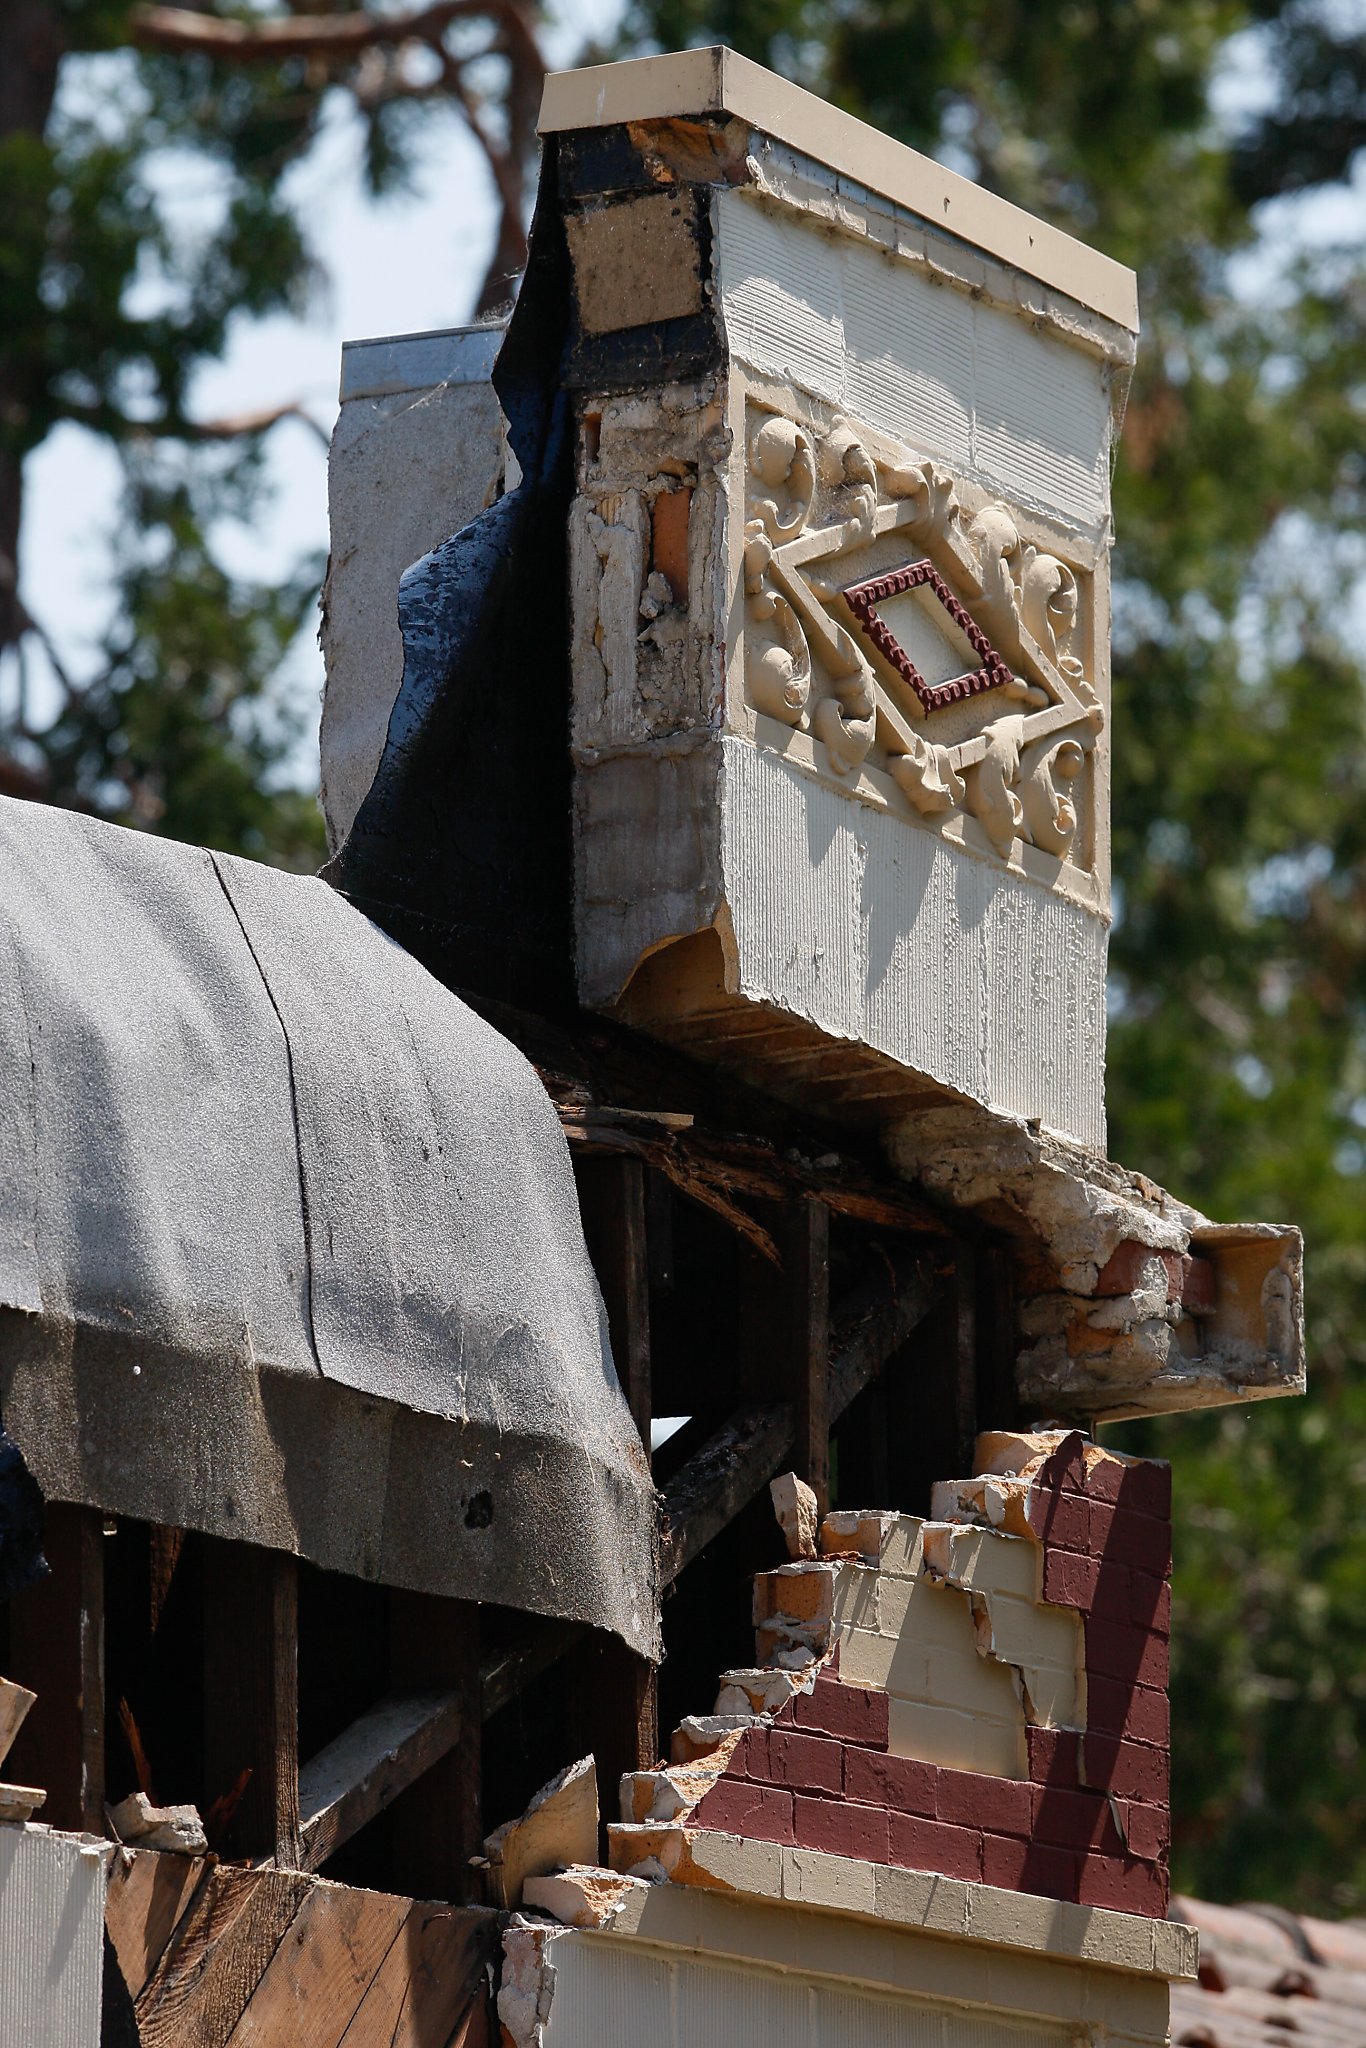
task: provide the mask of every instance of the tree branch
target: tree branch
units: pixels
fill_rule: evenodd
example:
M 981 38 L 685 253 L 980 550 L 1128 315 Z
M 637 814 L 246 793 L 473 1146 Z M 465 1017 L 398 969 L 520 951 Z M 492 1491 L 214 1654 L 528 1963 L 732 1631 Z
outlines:
M 248 62 L 275 61 L 297 56 L 345 58 L 380 45 L 394 45 L 414 39 L 429 43 L 456 20 L 482 17 L 496 20 L 521 47 L 521 55 L 544 74 L 544 63 L 529 22 L 514 0 L 433 0 L 433 4 L 402 14 L 379 16 L 357 11 L 347 15 L 269 18 L 253 23 L 207 15 L 184 8 L 154 5 L 137 6 L 132 15 L 132 37 L 140 47 L 177 55 L 206 55 L 220 61 Z

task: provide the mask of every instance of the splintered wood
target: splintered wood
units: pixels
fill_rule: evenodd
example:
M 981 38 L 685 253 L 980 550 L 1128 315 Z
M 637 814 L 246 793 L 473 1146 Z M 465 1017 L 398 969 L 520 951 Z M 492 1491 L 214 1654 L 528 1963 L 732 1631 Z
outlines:
M 150 2048 L 276 2048 L 285 2042 L 320 2048 L 424 2048 L 493 2048 L 497 2035 L 490 2018 L 487 1966 L 497 1939 L 499 1916 L 483 1909 L 450 1907 L 341 1886 L 300 1873 L 221 1866 L 214 1861 L 123 1850 L 113 1859 L 105 1922 L 120 1977 L 112 2000 L 122 2008 L 126 2035 Z

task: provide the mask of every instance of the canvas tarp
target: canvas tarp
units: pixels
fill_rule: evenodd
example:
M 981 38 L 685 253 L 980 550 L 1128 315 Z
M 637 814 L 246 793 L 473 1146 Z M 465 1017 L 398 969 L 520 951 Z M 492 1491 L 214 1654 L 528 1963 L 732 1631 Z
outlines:
M 403 1586 L 592 1622 L 657 1655 L 655 1505 L 646 1464 L 615 1376 L 557 1114 L 524 1058 L 328 885 L 40 807 L 0 799 L 0 1414 L 48 1496 L 295 1551 L 328 1568 Z

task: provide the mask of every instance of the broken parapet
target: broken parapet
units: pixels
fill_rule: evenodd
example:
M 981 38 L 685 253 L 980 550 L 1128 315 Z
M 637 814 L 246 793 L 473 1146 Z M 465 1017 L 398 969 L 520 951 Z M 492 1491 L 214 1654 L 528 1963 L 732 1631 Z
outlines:
M 1004 1233 L 1016 1245 L 1017 1387 L 1026 1410 L 1103 1420 L 1303 1392 L 1305 1383 L 1302 1236 L 1293 1226 L 1214 1223 L 1142 1176 L 1032 1125 L 966 1108 L 925 1110 L 890 1127 L 886 1144 L 895 1167 L 936 1195 Z
M 502 328 L 486 326 L 346 343 L 342 352 L 340 411 L 329 454 L 330 557 L 319 633 L 326 669 L 320 737 L 322 801 L 330 848 L 335 851 L 345 838 L 379 763 L 404 666 L 397 589 L 404 571 L 493 502 L 502 488 L 507 460 L 501 413 L 490 379 Z
M 669 1766 L 622 1780 L 623 1821 L 608 1828 L 613 1865 L 626 1875 L 707 1886 L 721 1882 L 710 1837 L 736 1837 L 1150 1916 L 1164 1915 L 1167 1901 L 1170 1480 L 1166 1466 L 1115 1456 L 1069 1431 L 980 1438 L 976 1477 L 936 1487 L 932 1520 L 879 1512 L 829 1514 L 821 1527 L 823 1557 L 761 1574 L 755 1582 L 756 1667 L 724 1674 L 714 1714 L 680 1724 Z
M 1138 326 L 1133 275 L 1118 265 L 727 51 L 716 48 L 551 78 L 540 126 L 553 141 L 573 278 L 574 324 L 566 367 L 578 434 L 570 539 L 577 964 L 581 999 L 744 1069 L 767 1086 L 817 1092 L 831 1110 L 877 1119 L 947 1091 L 1103 1145 L 1104 956 L 1109 915 L 1109 465 Z

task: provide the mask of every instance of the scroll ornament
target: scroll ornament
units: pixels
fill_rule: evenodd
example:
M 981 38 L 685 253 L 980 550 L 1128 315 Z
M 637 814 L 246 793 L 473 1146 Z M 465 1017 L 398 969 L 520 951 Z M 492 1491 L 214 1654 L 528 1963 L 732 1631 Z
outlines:
M 755 710 L 821 740 L 832 772 L 853 777 L 877 740 L 892 779 L 918 813 L 937 822 L 966 809 L 1005 859 L 1021 841 L 1064 861 L 1073 855 L 1080 834 L 1077 784 L 1103 721 L 1102 707 L 1075 651 L 1081 595 L 1075 573 L 1065 562 L 1024 539 L 1010 510 L 995 502 L 967 514 L 952 478 L 933 462 L 873 454 L 850 422 L 838 418 L 821 434 L 775 413 L 764 413 L 752 425 L 747 448 L 748 496 L 744 543 L 746 693 Z M 888 597 L 913 589 L 939 602 L 982 666 L 946 683 L 927 683 L 877 609 Z M 939 739 L 925 723 L 944 705 L 980 695 L 1002 710 L 968 739 Z M 873 577 L 850 575 L 858 555 L 880 536 L 903 533 L 919 552 L 903 569 Z

